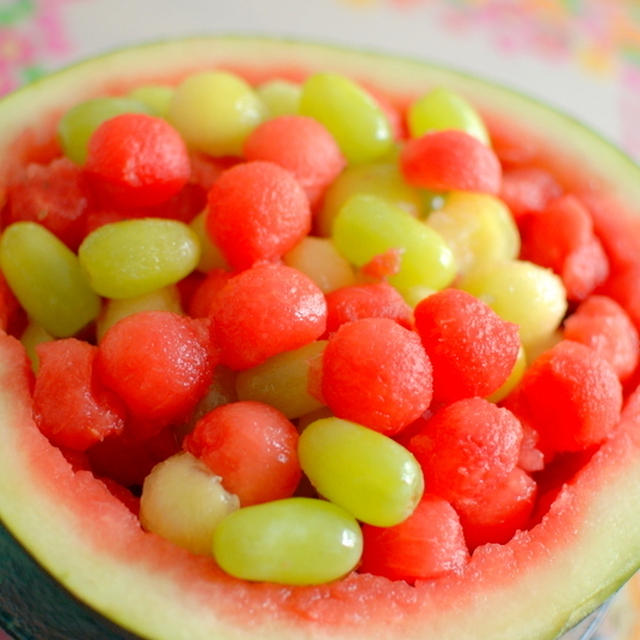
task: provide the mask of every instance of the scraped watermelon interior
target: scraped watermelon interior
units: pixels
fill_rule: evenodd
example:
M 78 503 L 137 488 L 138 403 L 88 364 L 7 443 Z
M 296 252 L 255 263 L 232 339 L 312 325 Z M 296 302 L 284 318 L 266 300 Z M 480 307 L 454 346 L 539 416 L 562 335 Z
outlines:
M 210 618 L 244 638 L 259 630 L 277 635 L 284 629 L 312 629 L 321 637 L 378 637 L 371 629 L 395 628 L 400 637 L 419 638 L 420 629 L 428 628 L 436 637 L 470 637 L 486 615 L 501 618 L 491 637 L 551 637 L 585 615 L 634 571 L 639 544 L 638 523 L 630 522 L 628 532 L 620 534 L 619 546 L 630 551 L 622 556 L 609 548 L 607 532 L 620 515 L 609 506 L 633 505 L 639 496 L 640 441 L 634 375 L 626 385 L 626 405 L 615 433 L 603 444 L 585 453 L 567 454 L 564 460 L 538 475 L 539 484 L 548 489 L 529 526 L 505 544 L 479 545 L 462 571 L 412 585 L 357 571 L 340 580 L 319 586 L 297 587 L 241 581 L 222 572 L 211 558 L 195 556 L 144 530 L 128 506 L 88 469 L 79 469 L 41 434 L 32 420 L 30 392 L 34 378 L 21 346 L 13 337 L 3 337 L 0 343 L 3 434 L 12 457 L 7 469 L 44 503 L 53 530 L 67 533 L 69 547 L 79 546 L 77 565 L 93 555 L 108 558 L 109 564 L 94 570 L 100 583 L 112 563 L 143 586 L 153 585 L 157 594 L 140 596 L 143 604 L 147 597 L 168 599 L 168 612 L 189 612 L 194 618 L 184 628 L 206 627 Z M 543 169 L 552 173 L 565 192 L 577 193 L 591 204 L 595 228 L 613 264 L 639 244 L 636 222 L 614 197 L 620 189 L 588 167 L 576 166 L 574 152 L 565 152 L 534 119 L 524 127 L 522 114 L 513 114 L 513 122 L 480 91 L 478 102 L 504 169 Z M 0 166 L 6 184 L 30 163 L 46 164 L 61 154 L 55 131 L 61 112 L 83 96 L 65 96 L 38 120 L 38 124 L 11 137 Z M 72 561 L 70 569 L 56 558 L 48 568 L 78 595 L 126 626 L 145 634 L 150 632 L 140 614 L 132 613 L 126 605 L 120 611 L 106 588 L 97 587 L 95 597 L 86 586 L 92 579 Z M 137 77 L 110 80 L 90 90 L 93 95 L 118 95 L 144 84 L 156 82 L 175 84 L 197 68 L 211 68 L 209 63 L 167 72 L 143 69 Z M 255 84 L 274 77 L 302 81 L 310 72 L 305 66 L 285 65 L 279 60 L 257 69 L 246 63 L 225 62 L 222 66 Z M 361 82 L 400 114 L 424 87 L 412 92 L 364 77 Z M 38 556 L 55 555 L 53 542 L 43 543 L 27 537 L 24 544 Z M 26 539 L 23 530 L 43 526 L 34 515 L 16 517 L 19 539 Z M 10 530 L 13 516 L 21 510 L 15 505 L 2 517 Z M 595 548 L 600 556 L 597 562 L 583 562 Z M 548 591 L 554 581 L 561 585 L 551 599 Z M 18 321 L 8 329 L 18 335 L 23 325 Z

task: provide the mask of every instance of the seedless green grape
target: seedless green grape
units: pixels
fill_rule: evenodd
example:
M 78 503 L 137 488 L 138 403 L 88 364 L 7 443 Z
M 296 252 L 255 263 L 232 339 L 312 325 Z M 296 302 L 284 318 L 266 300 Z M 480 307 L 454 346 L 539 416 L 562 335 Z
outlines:
M 375 163 L 348 166 L 336 179 L 327 190 L 324 197 L 322 207 L 315 217 L 315 228 L 317 233 L 322 236 L 330 236 L 334 219 L 343 205 L 353 196 L 359 194 L 368 194 L 378 196 L 405 210 L 413 216 L 418 217 L 421 210 L 421 197 L 418 191 L 406 183 L 396 163 L 388 162 L 375 162 Z
M 276 79 L 271 81 L 266 82 L 256 87 L 256 92 L 265 105 L 269 119 L 284 115 L 294 115 L 298 113 L 301 94 L 302 90 L 300 85 L 289 81 Z
M 408 518 L 414 510 L 422 496 L 424 484 L 421 468 L 411 453 L 392 439 L 364 426 L 345 420 L 333 417 L 318 420 L 307 426 L 300 437 L 298 450 L 301 467 L 320 495 L 341 506 L 361 521 L 383 527 L 392 526 Z
M 79 259 L 89 277 L 93 289 L 102 296 L 110 298 L 129 298 L 145 294 L 178 281 L 190 273 L 199 262 L 200 250 L 197 236 L 186 224 L 173 220 L 146 218 L 121 221 L 105 225 L 95 230 L 86 237 L 79 248 Z
M 266 116 L 266 108 L 249 84 L 237 75 L 222 71 L 212 71 L 193 74 L 184 80 L 177 88 L 169 106 L 169 119 L 190 146 L 213 155 L 240 155 L 244 139 Z
M 407 116 L 410 135 L 414 137 L 419 137 L 428 131 L 454 129 L 461 130 L 475 137 L 485 144 L 489 144 L 489 135 L 482 119 L 476 110 L 460 95 L 445 88 L 439 87 L 433 89 L 410 105 Z
M 236 388 L 239 399 L 263 402 L 276 408 L 290 419 L 296 418 L 322 407 L 323 403 L 309 393 L 310 377 L 321 370 L 322 355 L 327 343 L 323 340 L 318 340 L 299 348 L 275 355 L 259 365 L 238 373 L 236 380 Z
M 39 367 L 39 359 L 36 352 L 36 347 L 40 344 L 53 340 L 55 338 L 41 326 L 37 323 L 31 320 L 23 332 L 20 338 L 21 343 L 22 343 L 31 362 L 34 372 L 37 372 Z
M 519 324 L 522 346 L 527 350 L 537 343 L 549 337 L 559 327 L 567 308 L 566 293 L 560 278 L 550 270 L 526 261 L 514 260 L 498 264 L 481 271 L 470 274 L 462 280 L 460 287 L 489 304 L 503 319 Z
M 227 573 L 242 579 L 296 585 L 322 584 L 342 577 L 354 568 L 360 560 L 362 549 L 362 533 L 355 519 L 340 507 L 322 500 L 298 497 L 274 501 L 241 509 L 231 514 L 218 524 L 213 535 L 213 553 L 217 562 Z
M 133 298 L 115 299 L 106 300 L 100 315 L 96 321 L 96 334 L 99 342 L 110 327 L 123 318 L 141 311 L 167 311 L 175 313 L 182 313 L 180 295 L 175 285 L 170 285 Z
M 169 106 L 175 91 L 173 87 L 161 85 L 144 85 L 134 89 L 129 93 L 129 97 L 142 103 L 147 106 L 154 115 L 165 118 L 167 117 Z
M 325 294 L 336 289 L 354 284 L 356 280 L 352 265 L 337 250 L 334 244 L 327 238 L 320 238 L 313 236 L 306 236 L 291 250 L 282 257 L 284 263 L 304 273 L 312 279 Z
M 479 270 L 498 262 L 514 259 L 518 256 L 520 249 L 520 236 L 516 225 L 506 205 L 499 199 L 488 194 L 461 192 L 452 192 L 447 197 L 442 208 L 431 213 L 427 219 L 428 226 L 435 229 L 445 240 L 453 252 L 460 272 L 466 273 L 472 270 Z
M 108 119 L 124 113 L 152 113 L 151 109 L 142 102 L 129 97 L 100 97 L 83 102 L 68 110 L 61 119 L 58 126 L 58 134 L 63 151 L 67 157 L 77 164 L 84 164 L 86 158 L 88 142 L 91 136 L 101 123 Z
M 100 310 L 100 299 L 93 291 L 76 255 L 53 234 L 39 224 L 31 222 L 17 222 L 6 228 L 0 240 L 0 267 L 10 287 L 29 316 L 54 337 L 67 337 L 74 334 L 97 317 Z
M 301 114 L 316 118 L 331 132 L 349 163 L 363 163 L 379 159 L 390 151 L 393 145 L 393 136 L 387 117 L 374 98 L 351 80 L 341 75 L 333 73 L 319 73 L 309 77 L 303 84 L 299 110 Z
M 389 277 L 389 282 L 404 294 L 415 287 L 423 287 L 438 290 L 450 284 L 456 275 L 456 267 L 454 255 L 440 235 L 434 230 L 402 209 L 378 197 L 369 195 L 355 195 L 341 209 L 333 223 L 333 240 L 340 252 L 356 266 L 362 266 L 378 255 L 393 249 L 401 250 L 401 263 L 399 272 Z
M 143 527 L 172 542 L 197 554 L 210 555 L 213 532 L 216 527 L 226 516 L 239 508 L 239 500 L 237 496 L 226 491 L 221 483 L 221 478 L 213 474 L 205 464 L 185 451 L 168 458 L 154 467 L 144 481 L 140 503 L 140 520 Z
M 207 210 L 205 209 L 193 218 L 189 225 L 198 238 L 201 250 L 198 264 L 196 268 L 201 272 L 206 273 L 215 268 L 228 269 L 228 265 L 220 250 L 212 241 L 206 229 L 206 220 Z

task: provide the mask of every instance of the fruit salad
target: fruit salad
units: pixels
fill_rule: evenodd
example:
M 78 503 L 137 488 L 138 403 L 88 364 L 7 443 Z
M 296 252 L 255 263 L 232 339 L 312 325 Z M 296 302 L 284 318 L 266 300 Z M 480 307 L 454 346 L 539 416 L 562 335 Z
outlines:
M 142 84 L 117 95 L 105 95 L 78 102 L 57 116 L 55 153 L 11 171 L 2 204 L 0 319 L 4 331 L 20 340 L 30 359 L 32 417 L 39 430 L 77 474 L 88 474 L 129 511 L 143 531 L 210 562 L 233 579 L 288 587 L 329 584 L 353 575 L 367 575 L 410 587 L 464 573 L 474 555 L 506 543 L 541 524 L 570 484 L 637 405 L 640 312 L 637 307 L 638 259 L 627 239 L 638 224 L 568 175 L 458 91 L 440 84 L 406 100 L 384 94 L 346 74 L 319 70 L 303 78 L 250 81 L 237 71 L 215 68 L 190 73 L 173 84 Z

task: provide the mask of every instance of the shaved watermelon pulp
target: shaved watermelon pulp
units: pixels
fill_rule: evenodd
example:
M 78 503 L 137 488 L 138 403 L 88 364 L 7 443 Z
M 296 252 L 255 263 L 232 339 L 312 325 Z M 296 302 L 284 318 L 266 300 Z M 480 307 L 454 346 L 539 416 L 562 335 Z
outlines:
M 640 564 L 640 411 L 626 410 L 614 437 L 605 443 L 570 484 L 564 487 L 541 522 L 504 545 L 479 546 L 461 574 L 410 585 L 367 574 L 354 574 L 333 583 L 311 587 L 290 587 L 244 582 L 225 575 L 211 559 L 194 556 L 142 530 L 136 517 L 87 471 L 74 472 L 60 452 L 50 445 L 31 420 L 30 389 L 32 383 L 22 346 L 12 337 L 2 336 L 0 348 L 0 520 L 15 539 L 3 545 L 0 611 L 25 637 L 52 638 L 154 638 L 172 640 L 275 638 L 354 639 L 439 639 L 482 638 L 497 640 L 551 639 L 583 618 L 628 578 Z M 56 120 L 69 106 L 93 96 L 119 93 L 149 82 L 175 82 L 195 70 L 215 67 L 238 71 L 254 82 L 274 77 L 301 79 L 312 71 L 333 70 L 349 75 L 400 106 L 434 85 L 444 85 L 467 96 L 482 111 L 499 144 L 508 145 L 509 137 L 527 141 L 541 166 L 550 167 L 565 189 L 603 194 L 627 203 L 640 202 L 640 170 L 625 156 L 579 124 L 524 97 L 465 76 L 417 62 L 317 45 L 253 38 L 229 37 L 192 39 L 151 45 L 115 53 L 78 65 L 29 86 L 0 102 L 0 191 L 19 166 L 31 161 L 47 161 L 59 153 L 54 134 Z M 54 598 L 39 577 L 45 598 L 25 609 L 24 594 L 15 589 L 28 562 L 20 544 L 59 582 L 52 592 L 70 593 L 80 600 Z M 533 131 L 506 124 L 511 121 L 527 123 Z

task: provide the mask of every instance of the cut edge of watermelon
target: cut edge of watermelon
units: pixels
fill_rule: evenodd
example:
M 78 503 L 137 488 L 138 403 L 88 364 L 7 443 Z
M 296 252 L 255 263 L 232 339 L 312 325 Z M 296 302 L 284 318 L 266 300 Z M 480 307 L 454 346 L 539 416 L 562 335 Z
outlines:
M 414 588 L 369 575 L 352 576 L 340 584 L 295 588 L 245 583 L 221 574 L 211 559 L 196 557 L 140 529 L 136 517 L 87 472 L 73 472 L 63 456 L 48 443 L 32 421 L 23 347 L 11 337 L 0 338 L 0 432 L 4 445 L 0 454 L 1 517 L 11 532 L 69 590 L 111 620 L 145 637 L 196 640 L 213 637 L 245 639 L 254 637 L 297 638 L 313 629 L 313 638 L 387 638 L 392 627 L 402 639 L 484 637 L 495 639 L 550 638 L 579 621 L 619 586 L 635 570 L 640 553 L 640 523 L 633 519 L 640 496 L 640 437 L 637 423 L 623 426 L 615 438 L 605 445 L 571 487 L 566 487 L 539 526 L 519 534 L 508 544 L 480 546 L 462 574 L 419 584 Z M 601 477 L 610 478 L 605 488 L 598 488 Z M 595 563 L 589 553 L 600 549 L 600 556 Z
M 416 588 L 370 576 L 359 576 L 316 588 L 294 588 L 242 583 L 222 574 L 210 559 L 195 557 L 141 530 L 134 516 L 86 472 L 74 474 L 59 452 L 49 445 L 32 422 L 22 349 L 13 339 L 0 339 L 0 518 L 17 539 L 68 589 L 111 620 L 145 637 L 196 640 L 215 637 L 237 640 L 256 637 L 293 638 L 389 638 L 389 629 L 405 639 L 480 637 L 509 640 L 551 638 L 580 620 L 626 580 L 640 564 L 640 520 L 636 506 L 640 499 L 640 447 L 637 424 L 628 423 L 600 450 L 572 485 L 565 488 L 543 521 L 531 531 L 519 533 L 509 544 L 479 547 L 463 574 L 420 584 Z M 583 126 L 524 97 L 465 76 L 412 61 L 315 45 L 252 38 L 230 37 L 155 44 L 85 62 L 25 88 L 0 103 L 0 122 L 11 121 L 13 126 L 0 128 L 0 160 L 15 146 L 15 131 L 27 131 L 19 146 L 25 148 L 50 145 L 55 117 L 75 101 L 166 77 L 177 78 L 194 69 L 215 65 L 243 69 L 259 67 L 255 78 L 279 68 L 289 77 L 305 70 L 335 69 L 400 96 L 415 95 L 436 84 L 446 84 L 492 112 L 514 113 L 546 131 L 546 137 L 571 140 L 567 156 L 597 163 L 606 185 L 627 201 L 638 201 L 640 186 L 638 168 L 630 159 Z M 0 177 L 9 169 L 0 163 Z

